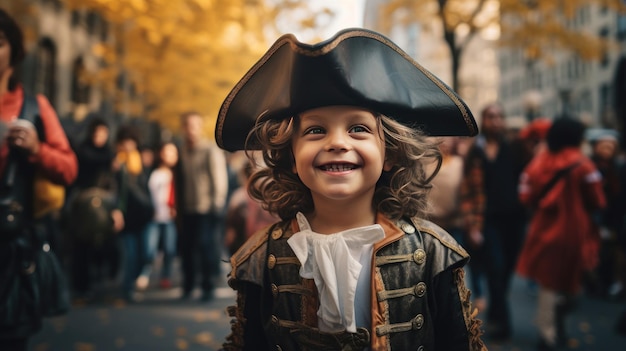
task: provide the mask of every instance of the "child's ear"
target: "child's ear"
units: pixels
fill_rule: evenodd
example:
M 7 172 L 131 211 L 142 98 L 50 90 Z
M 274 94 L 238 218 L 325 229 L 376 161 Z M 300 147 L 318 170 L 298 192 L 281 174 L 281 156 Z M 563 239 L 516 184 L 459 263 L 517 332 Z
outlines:
M 297 174 L 297 171 L 295 157 L 293 155 L 293 151 L 291 154 L 292 169 L 292 173 Z
M 387 159 L 386 159 L 383 166 L 383 171 L 390 172 L 393 167 L 393 162 L 391 160 Z

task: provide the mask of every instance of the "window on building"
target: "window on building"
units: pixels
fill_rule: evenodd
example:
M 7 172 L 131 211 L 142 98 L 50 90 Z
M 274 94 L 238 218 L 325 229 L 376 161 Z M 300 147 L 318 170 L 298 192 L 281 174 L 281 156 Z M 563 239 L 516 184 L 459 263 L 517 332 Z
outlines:
M 49 38 L 45 38 L 40 41 L 36 51 L 36 70 L 34 88 L 35 92 L 46 96 L 53 106 L 55 105 L 55 94 L 56 90 L 55 87 L 56 65 L 56 45 Z
M 602 58 L 600 62 L 602 68 L 606 68 L 608 66 L 609 62 L 609 56 L 607 52 L 602 53 Z M 599 35 L 602 39 L 607 40 L 609 37 L 610 30 L 606 26 L 599 31 Z
M 575 59 L 571 59 L 567 61 L 567 75 L 566 75 L 569 80 L 574 80 L 576 77 L 576 64 Z
M 581 7 L 582 15 L 582 26 L 584 27 L 590 20 L 590 6 L 586 5 L 585 5 Z
M 626 15 L 623 15 L 617 14 L 617 20 L 616 31 L 617 31 L 616 35 L 619 41 L 626 41 Z
M 101 22 L 100 18 L 98 14 L 92 11 L 88 12 L 86 17 L 87 31 L 89 35 L 93 35 L 95 34 L 100 22 Z
M 73 10 L 71 13 L 71 23 L 72 27 L 76 27 L 81 25 L 82 23 L 82 14 L 77 10 Z
M 541 71 L 536 71 L 535 78 L 536 82 L 535 83 L 535 88 L 540 90 L 541 89 L 543 88 L 543 76 Z
M 581 111 L 591 111 L 592 107 L 592 99 L 591 92 L 587 90 L 580 92 L 578 100 L 578 110 Z
M 62 9 L 63 7 L 61 0 L 41 0 L 42 3 L 52 4 L 50 5 L 54 6 L 54 9 L 57 10 L 57 11 Z
M 604 15 L 608 14 L 609 12 L 609 8 L 605 5 L 600 5 L 600 13 Z
M 109 25 L 107 21 L 103 19 L 102 20 L 100 23 L 100 30 L 99 35 L 100 33 L 100 39 L 102 42 L 106 42 L 108 38 Z
M 85 66 L 82 57 L 78 57 L 74 62 L 72 70 L 72 84 L 71 99 L 73 103 L 80 104 L 88 103 L 90 95 L 90 86 L 86 83 L 84 78 L 85 72 Z
M 605 108 L 609 107 L 611 105 L 611 101 L 612 91 L 610 85 L 606 83 L 605 83 L 600 86 L 599 91 L 599 97 L 600 107 L 602 111 L 603 112 Z

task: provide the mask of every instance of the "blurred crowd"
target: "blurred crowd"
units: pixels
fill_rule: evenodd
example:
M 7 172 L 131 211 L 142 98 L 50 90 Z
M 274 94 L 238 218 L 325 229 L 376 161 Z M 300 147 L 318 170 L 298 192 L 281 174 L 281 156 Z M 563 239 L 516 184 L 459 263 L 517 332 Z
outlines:
M 519 125 L 508 125 L 502 107 L 493 103 L 481 111 L 480 135 L 473 139 L 442 138 L 440 142 L 443 160 L 439 174 L 434 178 L 431 194 L 431 220 L 448 230 L 470 253 L 469 276 L 474 306 L 485 313 L 485 332 L 491 340 L 508 340 L 513 333 L 508 290 L 514 273 L 527 280 L 529 293 L 537 296 L 536 324 L 540 338 L 539 350 L 552 350 L 567 344 L 566 318 L 574 309 L 576 299 L 581 293 L 597 298 L 626 301 L 626 160 L 621 137 L 615 129 L 588 127 L 574 116 L 540 117 Z M 626 335 L 626 313 L 615 323 L 616 331 Z
M 431 204 L 430 219 L 451 233 L 470 252 L 469 278 L 474 306 L 486 316 L 485 330 L 490 340 L 508 340 L 513 332 L 508 296 L 512 276 L 517 274 L 528 280 L 528 291 L 538 298 L 537 321 L 540 335 L 547 345 L 566 342 L 565 320 L 581 292 L 596 298 L 626 300 L 626 157 L 620 146 L 621 136 L 613 129 L 589 128 L 573 116 L 534 119 L 522 126 L 508 127 L 502 108 L 494 103 L 482 109 L 480 135 L 475 138 L 444 137 L 439 139 L 443 160 L 430 193 Z M 180 115 L 182 140 L 165 140 L 155 149 L 143 148 L 136 129 L 129 125 L 121 125 L 113 137 L 105 120 L 95 118 L 90 122 L 86 139 L 74 146 L 78 161 L 78 178 L 69 189 L 66 204 L 59 216 L 57 241 L 70 270 L 74 298 L 89 300 L 97 281 L 118 279 L 121 297 L 132 302 L 136 292 L 150 288 L 172 289 L 172 263 L 176 257 L 181 258 L 182 298 L 187 300 L 196 286 L 200 288 L 200 300 L 207 301 L 212 299 L 217 280 L 226 272 L 220 272 L 220 261 L 232 255 L 252 233 L 277 220 L 247 195 L 246 182 L 254 167 L 244 154 L 227 154 L 201 135 L 203 118 L 197 111 Z M 615 321 L 619 332 L 625 333 L 624 324 Z
M 119 285 L 119 298 L 134 303 L 140 290 L 181 288 L 180 299 L 212 300 L 218 283 L 226 273 L 221 271 L 221 262 L 235 252 L 251 234 L 277 220 L 247 195 L 247 180 L 256 165 L 241 153 L 226 153 L 204 136 L 204 118 L 201 112 L 189 111 L 179 116 L 181 138 L 163 140 L 155 147 L 148 147 L 135 124 L 112 126 L 103 118 L 91 117 L 84 140 L 67 139 L 52 108 L 43 95 L 38 97 L 45 138 L 32 126 L 15 123 L 25 95 L 18 81 L 13 81 L 13 68 L 23 56 L 15 56 L 22 37 L 11 39 L 12 26 L 0 30 L 0 68 L 2 107 L 0 111 L 8 145 L 3 150 L 0 174 L 4 173 L 10 147 L 19 151 L 19 157 L 41 167 L 67 187 L 63 206 L 45 215 L 47 239 L 67 270 L 73 299 L 88 303 L 104 280 Z M 513 335 L 509 296 L 510 281 L 515 273 L 527 279 L 529 292 L 537 295 L 537 324 L 541 349 L 549 350 L 567 341 L 564 319 L 574 310 L 576 297 L 581 293 L 596 297 L 626 301 L 626 159 L 622 136 L 612 129 L 587 127 L 574 116 L 534 119 L 523 126 L 509 127 L 501 106 L 492 103 L 480 112 L 480 135 L 473 139 L 448 137 L 439 139 L 443 158 L 429 197 L 432 205 L 430 219 L 451 233 L 472 256 L 468 269 L 474 307 L 486 314 L 486 332 L 491 340 L 506 340 Z M 615 324 L 619 332 L 626 334 L 626 316 Z M 174 269 L 180 268 L 180 287 L 173 282 Z M 10 345 L 24 346 L 20 335 Z
M 84 140 L 72 144 L 78 160 L 78 177 L 68 189 L 65 205 L 59 212 L 55 223 L 57 236 L 53 241 L 70 270 L 71 285 L 74 298 L 83 302 L 89 302 L 103 282 L 120 284 L 120 297 L 129 302 L 136 301 L 137 293 L 149 288 L 170 289 L 177 288 L 172 279 L 173 269 L 180 267 L 182 299 L 193 298 L 195 289 L 199 288 L 201 301 L 210 301 L 214 296 L 214 290 L 225 272 L 221 272 L 221 263 L 243 243 L 248 235 L 275 219 L 248 197 L 244 184 L 253 167 L 244 154 L 227 154 L 203 136 L 204 117 L 199 112 L 189 111 L 180 116 L 181 138 L 164 139 L 154 148 L 144 146 L 138 127 L 130 123 L 118 126 L 114 131 L 103 118 L 91 117 Z M 177 257 L 180 264 L 174 264 Z

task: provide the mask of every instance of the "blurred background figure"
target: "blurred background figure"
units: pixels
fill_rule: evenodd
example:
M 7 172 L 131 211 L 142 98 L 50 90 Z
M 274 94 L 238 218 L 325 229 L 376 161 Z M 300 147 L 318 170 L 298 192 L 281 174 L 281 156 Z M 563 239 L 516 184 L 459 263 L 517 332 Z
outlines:
M 470 288 L 472 292 L 473 304 L 479 311 L 483 311 L 487 305 L 483 290 L 484 268 L 481 255 L 474 252 L 475 247 L 467 244 L 460 208 L 460 188 L 463 175 L 464 159 L 457 151 L 460 137 L 442 137 L 439 145 L 442 155 L 442 163 L 438 173 L 431 183 L 433 187 L 429 193 L 429 201 L 431 208 L 429 219 L 449 232 L 470 254 L 471 258 L 469 265 Z
M 181 114 L 181 126 L 183 133 L 183 142 L 180 148 L 179 162 L 175 172 L 176 186 L 176 199 L 178 219 L 180 223 L 179 239 L 183 276 L 183 299 L 190 298 L 196 284 L 198 269 L 201 275 L 202 302 L 212 300 L 216 286 L 216 282 L 221 273 L 221 258 L 223 233 L 219 232 L 221 216 L 225 213 L 226 201 L 228 190 L 228 176 L 226 158 L 222 150 L 203 136 L 203 117 L 197 112 L 192 111 Z
M 23 268 L 27 257 L 37 255 L 50 238 L 45 226 L 38 225 L 40 219 L 35 216 L 36 200 L 40 196 L 34 190 L 36 173 L 55 184 L 67 187 L 75 180 L 77 172 L 77 161 L 55 111 L 45 96 L 37 95 L 33 104 L 39 110 L 36 116 L 21 114 L 28 97 L 17 77 L 17 69 L 25 56 L 22 30 L 8 13 L 0 8 L 0 123 L 4 126 L 0 141 L 0 204 L 3 215 L 0 222 L 0 350 L 13 351 L 27 351 L 29 338 L 41 329 L 42 321 L 40 298 L 20 295 L 30 290 L 21 287 L 28 279 L 22 278 L 28 274 Z M 7 215 L 14 213 L 23 216 L 21 221 Z M 19 214 L 11 208 L 17 203 L 22 209 Z M 12 223 L 20 223 L 16 229 Z
M 175 221 L 176 214 L 175 203 L 175 186 L 173 169 L 178 161 L 178 147 L 172 142 L 165 142 L 159 148 L 157 152 L 156 168 L 149 174 L 148 186 L 155 209 L 154 217 L 148 224 L 144 232 L 142 244 L 144 264 L 141 273 L 136 282 L 137 288 L 144 289 L 148 287 L 156 255 L 160 242 L 163 254 L 160 276 L 159 287 L 164 289 L 171 288 L 171 274 L 172 262 L 176 255 L 177 231 Z
M 142 164 L 143 170 L 144 168 L 144 173 L 148 174 L 148 175 L 152 173 L 153 169 L 157 166 L 156 161 L 157 156 L 154 151 L 152 147 L 144 145 L 139 148 Z
M 551 120 L 547 118 L 539 118 L 535 119 L 522 129 L 519 134 L 519 139 L 522 146 L 522 156 L 521 156 L 523 165 L 527 165 L 534 156 L 547 148 L 546 139 L 547 134 L 552 124 Z
M 510 142 L 507 138 L 502 107 L 497 104 L 491 104 L 482 109 L 480 135 L 476 137 L 465 158 L 463 177 L 460 188 L 460 197 L 464 229 L 466 233 L 465 247 L 473 251 L 472 259 L 484 262 L 488 292 L 486 335 L 493 341 L 509 340 L 512 330 L 509 302 L 509 293 L 510 283 L 523 238 L 526 222 L 526 214 L 518 199 L 517 192 L 518 179 L 523 165 L 515 154 Z
M 547 135 L 548 150 L 538 153 L 523 171 L 520 179 L 519 194 L 522 203 L 530 208 L 533 212 L 527 236 L 517 266 L 518 275 L 534 280 L 539 286 L 536 321 L 540 336 L 538 346 L 538 350 L 554 350 L 566 343 L 565 318 L 573 306 L 573 297 L 580 291 L 583 274 L 594 268 L 598 261 L 598 229 L 590 213 L 605 207 L 606 203 L 602 187 L 602 178 L 592 161 L 583 154 L 581 148 L 585 126 L 580 122 L 570 118 L 558 118 L 552 125 Z
M 68 203 L 64 215 L 64 226 L 67 230 L 71 248 L 71 270 L 72 284 L 75 297 L 88 299 L 91 295 L 92 278 L 94 272 L 96 280 L 100 280 L 105 277 L 114 278 L 118 272 L 120 256 L 117 241 L 114 236 L 112 213 L 114 201 L 114 180 L 112 166 L 114 155 L 110 142 L 110 129 L 108 125 L 103 119 L 96 117 L 90 121 L 85 139 L 75 147 L 79 167 L 77 179 L 69 194 Z
M 252 199 L 248 194 L 248 179 L 253 172 L 255 166 L 245 158 L 243 166 L 239 167 L 238 172 L 240 175 L 239 186 L 233 193 L 230 199 L 227 211 L 226 220 L 226 232 L 223 245 L 227 248 L 229 255 L 234 254 L 249 237 L 259 230 L 278 221 L 279 217 L 275 216 L 263 209 L 260 203 Z
M 136 129 L 129 125 L 122 125 L 118 130 L 116 136 L 116 156 L 114 162 L 114 169 L 116 173 L 117 194 L 116 207 L 113 213 L 114 227 L 119 234 L 123 249 L 123 265 L 122 298 L 129 302 L 133 302 L 135 282 L 139 275 L 144 261 L 141 248 L 142 238 L 147 225 L 154 217 L 154 208 L 148 187 L 148 179 L 142 164 L 141 156 L 138 149 L 139 137 Z
M 587 283 L 587 292 L 594 296 L 615 298 L 624 294 L 624 276 L 626 269 L 623 257 L 619 248 L 618 237 L 619 230 L 623 224 L 623 204 L 625 200 L 621 198 L 623 185 L 620 176 L 624 165 L 623 160 L 619 158 L 619 135 L 617 131 L 610 129 L 595 128 L 587 130 L 586 139 L 589 143 L 591 153 L 590 157 L 602 176 L 602 183 L 607 205 L 605 209 L 597 213 L 596 222 L 600 228 L 600 261 Z
M 620 171 L 620 178 L 621 190 L 617 207 L 619 208 L 618 212 L 621 218 L 621 223 L 617 230 L 618 260 L 618 266 L 619 280 L 622 285 L 622 293 L 626 284 L 626 166 L 623 162 Z M 626 337 L 626 305 L 622 310 L 615 326 L 616 333 Z M 624 299 L 623 292 L 620 297 Z

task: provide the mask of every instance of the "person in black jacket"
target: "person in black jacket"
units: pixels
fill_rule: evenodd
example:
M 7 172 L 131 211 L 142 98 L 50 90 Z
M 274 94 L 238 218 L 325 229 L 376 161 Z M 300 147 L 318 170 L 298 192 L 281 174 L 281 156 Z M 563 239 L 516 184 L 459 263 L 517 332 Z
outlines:
M 109 263 L 109 276 L 114 277 L 118 270 L 119 252 L 113 236 L 113 223 L 110 213 L 112 209 L 111 199 L 113 194 L 114 182 L 112 164 L 115 156 L 109 141 L 110 129 L 105 120 L 99 117 L 95 117 L 88 123 L 87 136 L 75 149 L 77 155 L 79 168 L 77 179 L 70 194 L 64 222 L 70 234 L 72 250 L 72 284 L 75 295 L 79 298 L 86 298 L 90 296 L 91 280 L 91 271 L 93 267 L 104 268 L 103 262 Z

